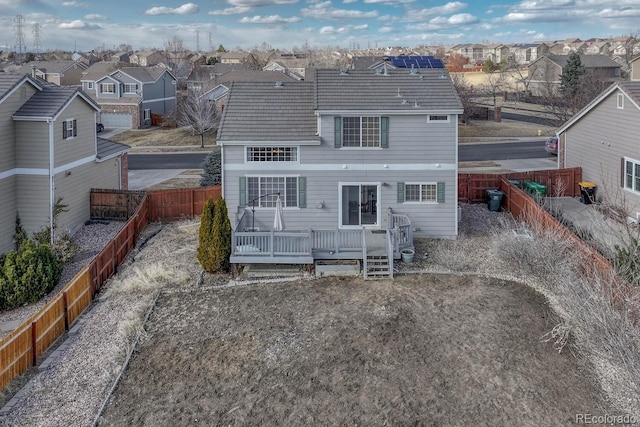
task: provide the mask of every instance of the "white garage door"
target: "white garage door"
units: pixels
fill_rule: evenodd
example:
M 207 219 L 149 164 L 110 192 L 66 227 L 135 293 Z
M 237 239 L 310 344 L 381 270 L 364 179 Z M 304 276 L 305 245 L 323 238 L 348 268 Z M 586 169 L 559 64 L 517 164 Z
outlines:
M 131 114 L 123 113 L 101 113 L 101 122 L 105 128 L 125 128 L 129 129 L 132 128 L 132 118 Z

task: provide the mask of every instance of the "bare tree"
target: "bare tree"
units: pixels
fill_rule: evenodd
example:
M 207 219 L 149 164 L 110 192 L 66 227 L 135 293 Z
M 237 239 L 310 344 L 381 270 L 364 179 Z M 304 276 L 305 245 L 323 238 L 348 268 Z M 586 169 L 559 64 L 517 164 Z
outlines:
M 463 107 L 463 113 L 461 118 L 464 123 L 468 123 L 469 119 L 471 118 L 475 106 L 473 99 L 474 92 L 473 88 L 466 80 L 463 73 L 450 73 L 450 77 L 455 88 L 462 103 Z
M 640 46 L 640 30 L 636 30 L 629 33 L 624 42 L 624 52 L 622 56 L 623 62 L 624 60 L 623 66 L 626 72 L 630 72 L 631 65 L 631 61 L 635 58 L 636 54 L 635 51 L 639 44 Z
M 486 84 L 485 86 L 489 95 L 493 98 L 493 105 L 495 108 L 497 101 L 497 95 L 503 91 L 507 84 L 507 76 L 504 68 L 500 68 L 492 72 L 487 72 Z
M 189 90 L 186 97 L 181 97 L 178 104 L 177 119 L 177 124 L 190 130 L 192 133 L 200 136 L 201 142 L 200 148 L 204 148 L 204 138 L 207 133 L 217 130 L 219 119 L 218 109 L 214 100 L 210 100 L 201 90 Z

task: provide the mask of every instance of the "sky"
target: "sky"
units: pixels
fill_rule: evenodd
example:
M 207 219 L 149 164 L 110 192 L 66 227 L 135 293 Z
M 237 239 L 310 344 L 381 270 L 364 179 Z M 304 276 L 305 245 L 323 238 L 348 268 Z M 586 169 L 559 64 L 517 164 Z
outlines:
M 411 47 L 422 45 L 452 45 L 460 43 L 521 43 L 595 37 L 605 38 L 626 35 L 640 30 L 640 0 L 497 0 L 450 1 L 416 0 L 215 0 L 192 2 L 161 0 L 0 0 L 0 49 L 15 50 L 17 22 L 22 22 L 24 44 L 28 52 L 35 50 L 34 27 L 39 34 L 43 50 L 89 51 L 96 49 L 116 49 L 122 44 L 129 44 L 134 50 L 164 47 L 166 41 L 179 37 L 189 49 L 208 51 L 222 45 L 227 49 L 260 47 L 265 44 L 273 48 L 284 49 L 301 48 L 306 45 L 312 48 L 334 47 L 359 49 L 394 46 Z

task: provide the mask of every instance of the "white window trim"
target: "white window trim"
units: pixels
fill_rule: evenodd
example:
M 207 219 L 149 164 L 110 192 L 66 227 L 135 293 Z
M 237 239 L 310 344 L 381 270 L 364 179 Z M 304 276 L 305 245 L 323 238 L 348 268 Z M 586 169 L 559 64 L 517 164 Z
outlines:
M 73 126 L 75 119 L 73 118 L 64 120 L 66 124 L 66 132 L 63 139 L 65 141 L 70 140 L 75 138 L 73 134 L 74 132 L 74 128 Z
M 101 94 L 115 94 L 116 92 L 115 84 L 113 83 L 100 83 L 99 89 Z M 113 91 L 107 91 L 103 90 L 106 89 L 108 87 L 113 89 Z
M 427 115 L 427 122 L 430 123 L 442 123 L 440 124 L 450 123 L 450 119 L 451 115 L 447 114 L 431 114 Z M 443 117 L 441 116 L 446 116 L 446 120 L 432 119 L 432 117 Z
M 265 146 L 250 145 L 245 147 L 244 152 L 244 156 L 245 164 L 300 164 L 300 153 L 301 151 L 299 146 Z M 248 160 L 248 152 L 250 148 L 272 148 L 270 149 L 279 148 L 291 148 L 296 150 L 296 160 L 286 161 L 288 160 L 278 161 L 260 161 Z
M 135 83 L 125 83 L 124 86 L 124 93 L 127 94 L 135 94 L 137 93 L 138 85 Z M 132 91 L 131 91 L 127 88 L 130 87 L 133 86 L 134 90 Z
M 624 95 L 620 93 L 618 94 L 617 95 L 617 108 L 620 109 L 624 109 Z
M 151 120 L 151 110 L 149 109 L 144 109 L 143 114 L 143 120 Z
M 382 150 L 381 143 L 382 145 L 382 131 L 381 126 L 382 120 L 382 116 L 378 115 L 342 115 L 342 143 L 340 149 L 347 150 Z M 344 146 L 345 139 L 344 132 L 344 118 L 355 118 L 360 118 L 360 146 Z M 362 118 L 378 118 L 378 146 L 363 146 L 362 131 Z
M 627 174 L 626 172 L 627 162 L 631 162 L 633 164 L 632 181 L 632 186 L 635 182 L 636 177 L 635 173 L 636 169 L 635 165 L 640 165 L 640 161 L 636 160 L 632 158 L 624 157 L 624 169 L 622 172 L 624 175 L 624 185 L 623 189 L 626 191 L 636 194 L 640 194 L 640 189 L 636 190 L 637 189 L 627 187 Z
M 299 182 L 298 178 L 302 175 L 296 174 L 297 175 L 287 174 L 260 174 L 258 175 L 255 174 L 251 175 L 245 175 L 246 179 L 246 184 L 247 207 L 251 208 L 251 204 L 250 201 L 252 200 L 249 196 L 249 178 L 285 178 L 285 189 L 286 187 L 286 178 L 296 178 L 297 181 L 296 186 L 296 206 L 291 207 L 282 205 L 284 210 L 302 210 L 299 206 L 300 203 L 299 198 Z M 275 206 L 273 207 L 265 207 L 257 205 L 252 209 L 259 210 L 263 210 L 267 211 L 271 210 L 275 210 Z M 287 196 L 285 195 L 281 195 L 281 199 Z
M 437 186 L 437 182 L 405 182 L 405 200 L 402 204 L 417 204 L 421 205 L 430 204 L 438 204 Z M 431 185 L 435 186 L 436 191 L 434 200 L 422 201 L 424 200 L 416 201 L 406 201 L 407 189 L 408 185 L 418 185 L 421 187 L 424 185 Z M 422 192 L 420 187 L 420 197 L 422 200 Z
M 94 87 L 94 83 L 92 82 L 88 82 L 87 85 L 87 89 L 93 89 Z
M 381 194 L 382 182 L 371 182 L 360 181 L 356 182 L 338 182 L 338 229 L 380 229 L 382 220 L 381 216 L 382 212 L 381 205 Z M 344 186 L 365 186 L 363 185 L 372 186 L 376 186 L 377 190 L 377 200 L 378 206 L 376 210 L 377 212 L 376 224 L 356 225 L 342 225 L 343 211 L 343 204 L 342 195 Z

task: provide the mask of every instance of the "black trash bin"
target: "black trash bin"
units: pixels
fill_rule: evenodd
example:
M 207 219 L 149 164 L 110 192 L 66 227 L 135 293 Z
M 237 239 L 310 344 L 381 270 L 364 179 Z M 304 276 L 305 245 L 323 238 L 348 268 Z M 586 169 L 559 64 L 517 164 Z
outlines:
M 578 183 L 580 190 L 580 199 L 581 203 L 586 204 L 590 204 L 595 203 L 596 191 L 597 187 L 595 183 L 583 181 Z
M 499 190 L 487 190 L 488 200 L 489 198 L 488 205 L 488 210 L 496 212 L 500 210 L 501 203 L 504 196 L 503 192 Z

